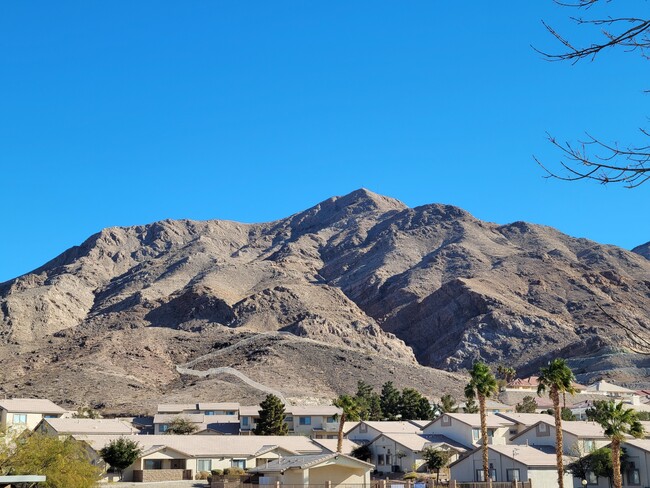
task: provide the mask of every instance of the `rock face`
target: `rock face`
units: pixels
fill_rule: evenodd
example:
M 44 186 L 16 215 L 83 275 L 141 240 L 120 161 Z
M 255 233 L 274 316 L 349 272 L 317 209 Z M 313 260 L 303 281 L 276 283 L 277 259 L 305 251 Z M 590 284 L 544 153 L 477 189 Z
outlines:
M 604 375 L 631 385 L 648 385 L 650 341 L 650 262 L 639 254 L 562 234 L 551 228 L 519 222 L 503 225 L 481 222 L 457 207 L 436 204 L 413 208 L 363 189 L 345 196 L 332 198 L 303 212 L 276 222 L 250 225 L 224 221 L 164 221 L 144 226 L 106 229 L 33 272 L 0 285 L 0 368 L 10 367 L 4 391 L 47 391 L 50 378 L 104 385 L 106 378 L 131 380 L 135 391 L 113 391 L 116 404 L 128 405 L 136 393 L 144 398 L 176 394 L 188 385 L 174 368 L 218 349 L 254 339 L 264 353 L 250 355 L 240 346 L 227 360 L 261 378 L 260 357 L 269 368 L 303 365 L 294 374 L 296 384 L 306 384 L 303 390 L 278 383 L 271 385 L 296 397 L 310 395 L 309 389 L 335 394 L 353 390 L 356 380 L 368 377 L 360 358 L 372 358 L 365 369 L 396 370 L 394 364 L 415 368 L 421 365 L 461 372 L 479 358 L 491 364 L 507 362 L 526 374 L 556 355 L 572 358 L 582 380 Z M 463 380 L 426 367 L 419 382 L 410 386 L 444 389 L 459 388 Z M 325 372 L 346 371 L 345 366 L 323 362 L 338 355 L 347 358 L 354 380 L 331 385 L 313 380 Z M 321 353 L 304 358 L 300 347 L 287 344 L 319 345 Z M 408 384 L 408 374 L 399 380 L 387 374 L 370 378 L 376 385 L 387 379 Z M 109 400 L 97 391 L 92 397 L 101 404 Z M 233 366 L 222 361 L 216 367 Z
M 648 243 L 643 244 L 632 249 L 632 251 L 645 257 L 645 258 L 650 260 L 650 242 L 646 242 Z

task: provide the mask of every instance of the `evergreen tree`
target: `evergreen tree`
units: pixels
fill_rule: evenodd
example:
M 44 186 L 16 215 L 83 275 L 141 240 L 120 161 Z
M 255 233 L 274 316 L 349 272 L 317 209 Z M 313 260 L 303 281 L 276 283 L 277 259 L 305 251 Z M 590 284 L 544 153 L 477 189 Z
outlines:
M 456 405 L 456 401 L 451 394 L 446 394 L 441 397 L 440 403 L 438 405 L 438 409 L 443 413 L 457 413 L 460 408 Z
M 479 413 L 479 406 L 476 402 L 474 398 L 468 398 L 465 403 L 463 407 L 463 413 Z
M 266 398 L 260 405 L 259 419 L 253 433 L 257 435 L 288 435 L 288 426 L 285 422 L 285 407 L 281 400 L 273 394 L 269 394 Z
M 185 417 L 179 416 L 173 419 L 169 424 L 165 434 L 174 435 L 188 435 L 193 433 L 198 430 L 198 426 Z
M 357 383 L 357 392 L 354 398 L 359 408 L 360 420 L 376 420 L 382 420 L 380 400 L 379 395 L 375 392 L 373 387 L 361 380 Z
M 521 403 L 517 403 L 514 410 L 518 413 L 535 413 L 537 408 L 537 404 L 535 401 L 534 397 L 530 396 L 524 396 Z
M 383 415 L 386 420 L 396 420 L 400 413 L 400 392 L 393 385 L 392 381 L 387 381 L 382 387 L 380 402 L 381 410 Z
M 428 400 L 421 395 L 418 391 L 412 388 L 404 388 L 400 397 L 400 416 L 401 420 L 420 420 L 429 418 L 431 409 Z M 423 407 L 423 401 L 426 402 L 426 407 Z

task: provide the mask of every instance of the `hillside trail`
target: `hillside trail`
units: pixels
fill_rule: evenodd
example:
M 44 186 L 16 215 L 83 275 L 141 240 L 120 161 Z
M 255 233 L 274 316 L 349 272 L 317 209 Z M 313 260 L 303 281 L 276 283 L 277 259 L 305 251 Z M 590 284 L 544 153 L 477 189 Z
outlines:
M 280 399 L 285 405 L 289 405 L 283 393 L 278 390 L 258 382 L 236 369 L 231 367 L 224 367 L 210 368 L 206 370 L 196 370 L 192 367 L 205 360 L 216 356 L 226 351 L 252 342 L 260 338 L 259 334 L 254 336 L 247 338 L 227 347 L 201 356 L 183 364 L 175 365 L 176 371 L 180 374 L 203 378 L 212 375 L 219 375 L 228 374 L 237 377 L 250 386 L 265 393 L 274 395 Z M 277 336 L 277 333 L 267 333 L 263 334 Z

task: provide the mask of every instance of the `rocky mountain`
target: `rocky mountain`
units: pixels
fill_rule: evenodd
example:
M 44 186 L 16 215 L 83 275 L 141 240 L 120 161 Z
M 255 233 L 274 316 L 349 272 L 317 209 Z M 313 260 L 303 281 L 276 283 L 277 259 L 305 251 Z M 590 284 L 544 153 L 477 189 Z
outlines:
M 645 258 L 650 260 L 650 242 L 646 242 L 648 243 L 643 244 L 632 249 L 632 251 L 645 257 Z
M 557 354 L 569 358 L 583 382 L 600 376 L 647 388 L 650 367 L 650 261 L 636 253 L 565 235 L 554 229 L 520 222 L 504 225 L 483 222 L 454 206 L 436 204 L 413 208 L 363 189 L 345 196 L 331 198 L 303 212 L 275 222 L 251 225 L 225 221 L 163 221 L 144 226 L 105 229 L 31 273 L 0 285 L 0 365 L 5 375 L 2 387 L 6 393 L 46 394 L 61 401 L 101 403 L 123 411 L 138 403 L 154 404 L 159 398 L 258 399 L 264 394 L 259 385 L 279 391 L 290 399 L 323 398 L 354 390 L 358 378 L 378 386 L 386 380 L 420 389 L 432 396 L 461 389 L 464 379 L 459 375 L 479 357 L 491 364 L 507 362 L 526 375 Z

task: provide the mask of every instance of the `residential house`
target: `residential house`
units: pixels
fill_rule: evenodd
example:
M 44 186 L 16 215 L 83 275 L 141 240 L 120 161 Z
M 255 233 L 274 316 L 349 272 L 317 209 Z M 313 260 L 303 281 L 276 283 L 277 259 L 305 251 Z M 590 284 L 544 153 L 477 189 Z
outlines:
M 606 445 L 610 442 L 609 438 L 605 435 L 602 427 L 598 424 L 594 422 L 576 421 L 562 421 L 563 441 L 563 451 L 565 455 L 577 456 L 581 456 Z M 520 445 L 529 445 L 535 447 L 540 447 L 544 446 L 551 447 L 555 447 L 555 427 L 554 422 L 550 422 L 546 419 L 527 428 L 520 433 L 511 438 L 510 443 Z
M 601 380 L 590 385 L 586 388 L 585 393 L 596 394 L 600 394 L 611 398 L 622 399 L 631 399 L 636 393 L 636 391 L 629 389 Z
M 0 399 L 0 429 L 9 432 L 18 433 L 26 429 L 33 430 L 43 418 L 57 418 L 67 414 L 66 410 L 50 401 L 45 399 L 18 398 L 12 399 Z
M 370 442 L 381 434 L 388 433 L 411 433 L 418 434 L 422 433 L 422 428 L 413 422 L 407 421 L 361 421 L 352 425 L 351 429 L 344 431 L 345 437 L 360 444 L 365 444 Z
M 510 405 L 493 400 L 489 399 L 486 399 L 486 412 L 489 413 L 512 412 L 515 412 L 515 405 Z M 465 401 L 459 405 L 460 412 L 466 405 Z
M 370 488 L 370 473 L 373 469 L 374 465 L 343 454 L 327 453 L 316 455 L 284 457 L 253 469 L 251 473 L 258 474 L 267 486 L 276 483 L 285 486 L 329 486 L 333 487 L 350 485 L 359 488 Z
M 442 435 L 454 441 L 467 448 L 472 448 L 472 446 L 478 446 L 481 442 L 481 429 L 480 414 L 454 413 L 445 413 L 427 425 L 423 430 L 423 434 L 428 435 Z M 510 429 L 514 427 L 515 423 L 501 416 L 494 414 L 487 414 L 487 423 L 489 442 L 495 444 L 503 444 L 507 443 L 510 436 Z
M 372 455 L 371 460 L 376 465 L 376 470 L 380 473 L 401 472 L 414 470 L 415 471 L 426 469 L 425 461 L 422 455 L 425 448 L 431 447 L 435 449 L 446 450 L 452 452 L 451 462 L 457 459 L 459 454 L 468 451 L 465 447 L 443 436 L 425 436 L 414 433 L 383 433 L 371 441 L 368 445 Z
M 645 439 L 630 439 L 624 442 L 622 446 L 625 448 L 628 457 L 627 468 L 623 476 L 623 485 L 629 487 L 650 487 L 650 439 Z
M 247 469 L 266 464 L 280 457 L 303 455 L 322 454 L 323 449 L 304 436 L 229 436 L 225 442 L 223 436 L 159 435 L 137 435 L 133 436 L 73 436 L 77 439 L 84 441 L 89 447 L 89 451 L 96 464 L 103 465 L 98 452 L 113 440 L 123 437 L 133 440 L 139 444 L 143 451 L 141 455 L 124 473 L 124 480 L 129 481 L 168 481 L 188 479 L 194 479 L 197 472 L 234 467 L 239 467 Z
M 536 395 L 539 384 L 538 380 L 538 376 L 532 376 L 525 378 L 518 378 L 512 381 L 505 386 L 504 391 L 518 391 L 529 392 L 533 395 Z M 587 387 L 576 382 L 572 382 L 572 386 L 578 393 L 586 392 Z
M 153 421 L 154 435 L 165 434 L 171 423 L 178 418 L 183 419 L 192 424 L 196 427 L 195 434 L 239 435 L 240 421 L 237 416 L 196 413 L 186 413 L 164 414 L 155 414 Z
M 527 429 L 529 427 L 541 421 L 554 424 L 554 417 L 551 416 L 545 413 L 498 413 L 497 415 L 505 419 L 514 423 L 514 425 L 510 427 L 509 436 L 511 438 Z
M 288 427 L 290 435 L 305 435 L 317 439 L 337 438 L 338 432 L 338 419 L 343 410 L 334 406 L 291 406 L 287 405 L 285 408 L 285 422 Z M 243 435 L 252 433 L 256 426 L 259 419 L 260 406 L 240 406 L 239 411 L 240 431 Z
M 64 437 L 72 435 L 132 435 L 138 433 L 137 429 L 117 419 L 99 419 L 77 418 L 44 418 L 36 427 L 34 430 L 50 436 L 55 436 Z
M 157 412 L 161 414 L 203 414 L 208 416 L 215 415 L 224 415 L 236 417 L 239 413 L 240 406 L 239 403 L 229 402 L 202 402 L 198 403 L 176 404 L 159 404 Z
M 499 482 L 507 482 L 531 480 L 534 488 L 557 488 L 556 455 L 549 450 L 543 451 L 530 446 L 520 445 L 489 445 L 488 450 L 488 457 L 491 480 Z M 484 481 L 484 476 L 482 454 L 482 448 L 478 447 L 470 454 L 450 465 L 451 479 L 460 482 L 469 482 Z M 564 473 L 564 485 L 570 487 L 573 483 L 571 473 Z

